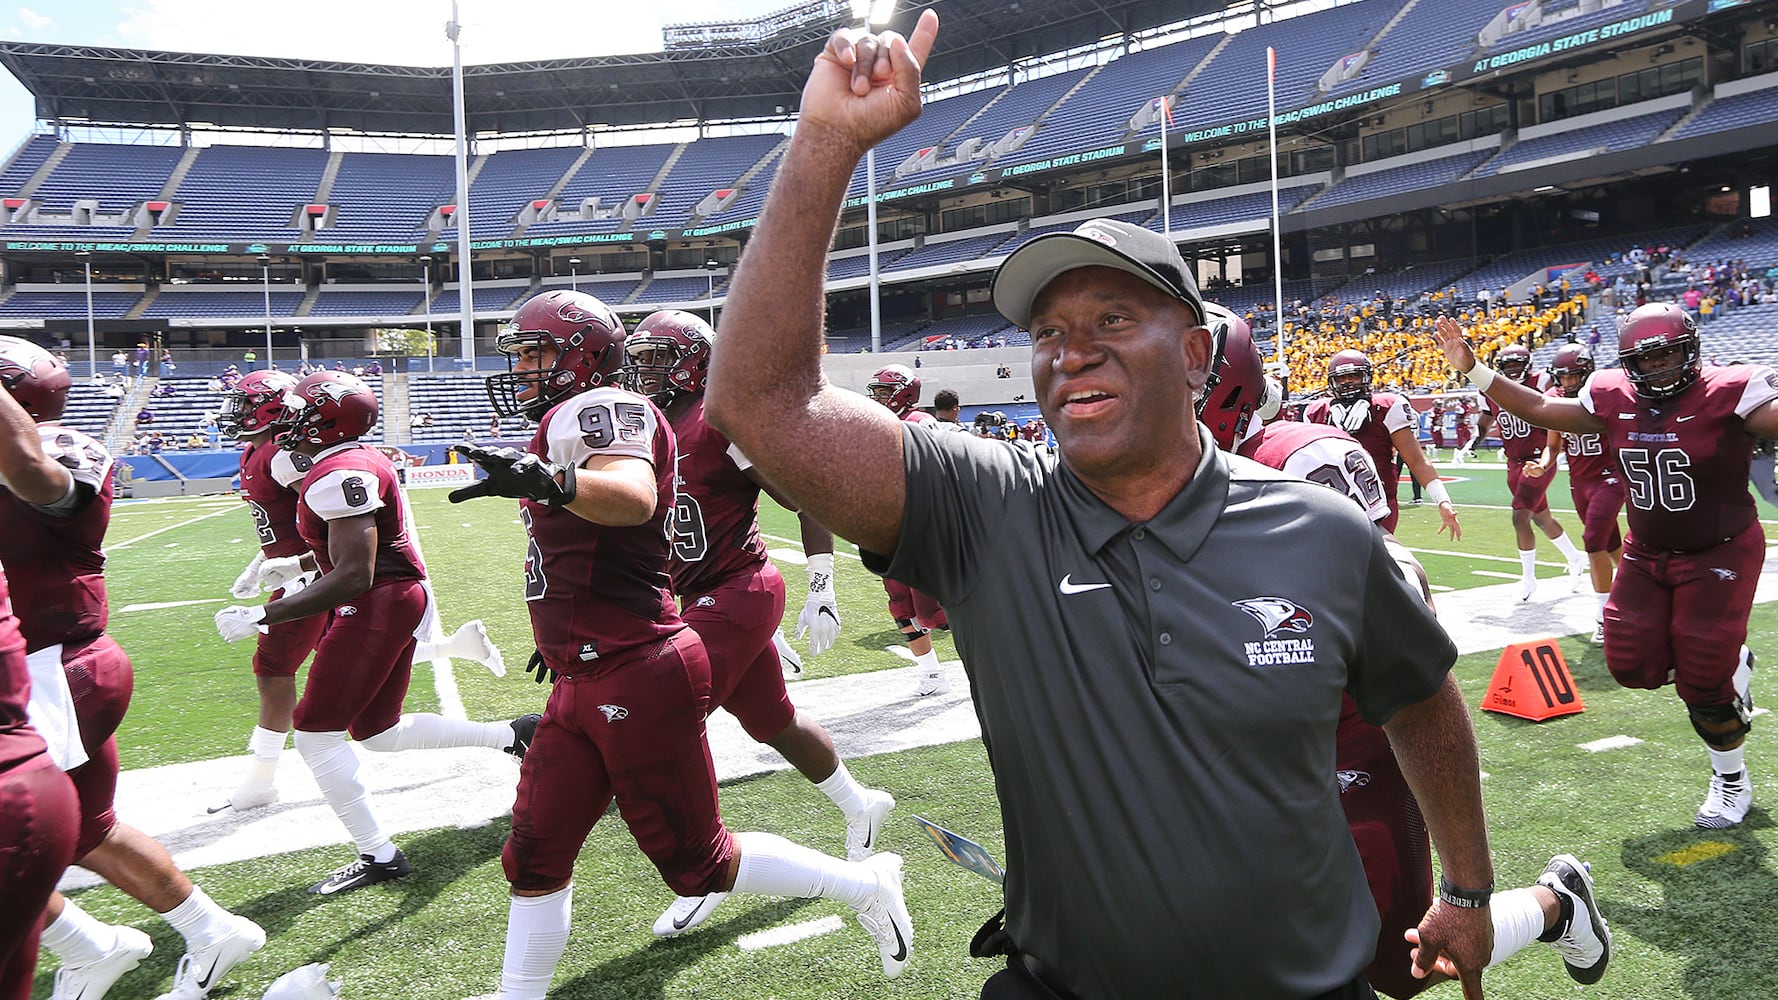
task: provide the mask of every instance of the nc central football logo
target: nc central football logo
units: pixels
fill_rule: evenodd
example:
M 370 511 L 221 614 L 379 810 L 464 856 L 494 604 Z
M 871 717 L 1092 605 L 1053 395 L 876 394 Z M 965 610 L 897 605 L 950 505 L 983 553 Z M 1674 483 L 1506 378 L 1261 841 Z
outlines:
M 615 722 L 627 718 L 628 714 L 627 708 L 613 704 L 602 704 L 597 707 L 604 715 L 608 722 Z
M 315 397 L 314 401 L 318 403 L 321 397 L 326 397 L 336 402 L 342 402 L 354 392 L 353 387 L 339 382 L 329 381 L 319 381 L 311 387 L 313 393 Z
M 1281 632 L 1305 633 L 1313 626 L 1313 616 L 1308 610 L 1286 599 L 1275 597 L 1259 597 L 1231 602 L 1235 607 L 1239 608 L 1257 620 L 1265 630 L 1265 638 L 1270 638 Z

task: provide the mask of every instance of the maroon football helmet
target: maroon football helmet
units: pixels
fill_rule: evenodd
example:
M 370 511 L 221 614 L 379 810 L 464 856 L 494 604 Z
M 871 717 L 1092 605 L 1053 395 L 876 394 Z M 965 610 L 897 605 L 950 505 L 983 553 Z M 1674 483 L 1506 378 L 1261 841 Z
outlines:
M 248 373 L 223 394 L 224 402 L 217 416 L 217 424 L 220 431 L 232 438 L 265 430 L 274 426 L 283 411 L 285 395 L 297 386 L 298 378 L 280 371 L 262 370 Z
M 625 388 L 650 397 L 659 406 L 665 408 L 677 398 L 700 395 L 705 389 L 715 333 L 701 317 L 683 311 L 663 310 L 650 315 L 637 324 L 624 343 L 627 359 L 623 374 Z
M 576 291 L 554 290 L 537 295 L 524 303 L 496 338 L 496 349 L 508 357 L 509 368 L 515 364 L 517 354 L 527 347 L 551 346 L 556 355 L 550 367 L 496 374 L 485 379 L 492 408 L 499 416 L 523 416 L 537 422 L 557 403 L 592 388 L 614 383 L 624 364 L 624 326 L 610 307 L 594 296 Z
M 904 417 L 918 405 L 921 392 L 921 380 L 906 366 L 891 364 L 880 368 L 873 376 L 867 387 L 870 395 L 874 400 L 886 406 L 899 417 Z
M 1702 367 L 1701 349 L 1696 320 L 1680 306 L 1670 303 L 1650 303 L 1635 309 L 1619 328 L 1619 359 L 1629 380 L 1639 395 L 1650 398 L 1664 398 L 1674 396 L 1688 388 L 1700 378 Z M 1675 361 L 1655 370 L 1644 369 L 1643 362 L 1651 355 L 1666 351 L 1671 348 L 1679 348 Z
M 1504 346 L 1495 354 L 1493 367 L 1502 375 L 1515 382 L 1526 383 L 1531 371 L 1532 359 L 1530 351 L 1524 345 L 1515 343 Z
M 1372 389 L 1373 367 L 1366 354 L 1354 348 L 1337 352 L 1328 362 L 1328 387 L 1334 400 L 1341 403 L 1350 403 L 1371 397 Z M 1355 381 L 1348 380 L 1342 385 L 1340 381 L 1341 377 L 1355 374 L 1361 377 Z
M 1548 369 L 1560 394 L 1571 397 L 1576 395 L 1580 386 L 1595 370 L 1594 360 L 1582 344 L 1572 343 L 1561 346 L 1554 356 Z M 1565 378 L 1578 379 L 1572 392 L 1564 383 Z
M 70 376 L 64 363 L 44 349 L 28 341 L 12 337 L 0 337 L 0 383 L 37 423 L 59 420 L 64 412 L 71 383 Z
M 1250 327 L 1244 320 L 1219 305 L 1206 303 L 1205 325 L 1212 331 L 1215 356 L 1211 374 L 1198 403 L 1199 418 L 1208 425 L 1219 449 L 1231 450 L 1243 440 L 1266 391 L 1263 364 L 1259 350 L 1252 340 Z
M 346 372 L 329 370 L 315 373 L 300 380 L 283 398 L 283 406 L 274 423 L 282 432 L 276 440 L 280 447 L 292 451 L 297 444 L 329 445 L 361 437 L 375 425 L 379 409 L 377 397 L 371 388 L 358 378 Z

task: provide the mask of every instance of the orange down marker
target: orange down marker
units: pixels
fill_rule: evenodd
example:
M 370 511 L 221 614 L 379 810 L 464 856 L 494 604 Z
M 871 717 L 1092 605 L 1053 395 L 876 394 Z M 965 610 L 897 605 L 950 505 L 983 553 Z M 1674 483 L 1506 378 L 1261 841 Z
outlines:
M 1502 653 L 1480 707 L 1486 710 L 1539 722 L 1584 711 L 1584 706 L 1576 689 L 1559 645 L 1552 637 L 1508 645 Z

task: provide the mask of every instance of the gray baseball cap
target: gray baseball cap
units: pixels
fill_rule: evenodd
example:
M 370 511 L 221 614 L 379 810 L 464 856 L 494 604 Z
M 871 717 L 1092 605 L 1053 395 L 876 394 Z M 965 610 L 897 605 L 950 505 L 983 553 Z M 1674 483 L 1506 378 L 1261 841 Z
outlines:
M 1029 329 L 1032 306 L 1044 287 L 1065 272 L 1081 267 L 1100 266 L 1124 271 L 1191 306 L 1201 323 L 1206 312 L 1192 274 L 1170 238 L 1142 227 L 1115 220 L 1089 220 L 1070 233 L 1051 233 L 1027 241 L 1009 256 L 994 274 L 991 296 L 998 313 L 1022 329 Z

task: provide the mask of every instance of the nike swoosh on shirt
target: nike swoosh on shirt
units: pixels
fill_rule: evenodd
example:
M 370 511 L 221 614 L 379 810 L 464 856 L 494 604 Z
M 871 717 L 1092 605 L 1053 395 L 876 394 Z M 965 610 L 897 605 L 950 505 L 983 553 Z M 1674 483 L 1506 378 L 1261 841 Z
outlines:
M 1071 582 L 1071 574 L 1066 574 L 1059 583 L 1059 592 L 1064 595 L 1072 595 L 1102 589 L 1107 589 L 1112 586 L 1108 582 L 1081 584 Z
M 1696 414 L 1688 414 L 1690 415 L 1679 416 L 1675 418 L 1675 422 L 1686 422 L 1696 416 Z

